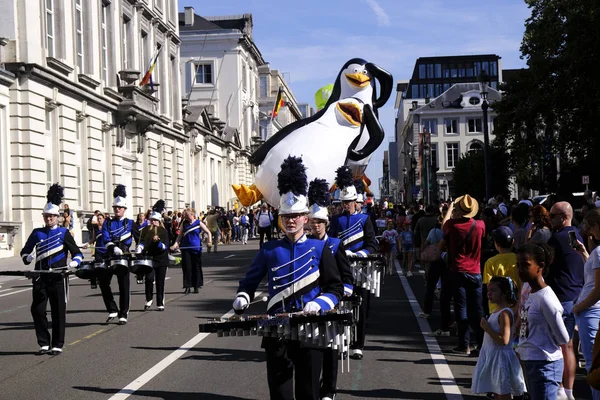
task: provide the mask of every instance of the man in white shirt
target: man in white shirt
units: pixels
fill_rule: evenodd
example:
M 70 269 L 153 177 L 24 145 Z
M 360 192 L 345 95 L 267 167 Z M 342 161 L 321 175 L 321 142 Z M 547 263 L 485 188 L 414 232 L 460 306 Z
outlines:
M 256 215 L 256 219 L 258 227 L 259 235 L 259 246 L 262 247 L 266 234 L 267 241 L 271 241 L 271 228 L 273 220 L 273 216 L 269 209 L 267 204 L 264 202 L 261 208 Z

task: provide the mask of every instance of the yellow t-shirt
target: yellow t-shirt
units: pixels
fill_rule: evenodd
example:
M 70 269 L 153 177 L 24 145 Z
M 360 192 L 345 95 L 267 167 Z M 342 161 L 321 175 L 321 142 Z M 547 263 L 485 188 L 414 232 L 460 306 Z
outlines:
M 482 279 L 484 284 L 489 283 L 493 276 L 509 277 L 514 281 L 517 286 L 517 294 L 519 294 L 522 285 L 518 275 L 518 272 L 516 266 L 516 254 L 511 252 L 512 253 L 499 254 L 487 260 L 485 264 L 484 271 Z M 494 312 L 498 308 L 496 304 L 489 302 L 489 309 L 490 313 Z

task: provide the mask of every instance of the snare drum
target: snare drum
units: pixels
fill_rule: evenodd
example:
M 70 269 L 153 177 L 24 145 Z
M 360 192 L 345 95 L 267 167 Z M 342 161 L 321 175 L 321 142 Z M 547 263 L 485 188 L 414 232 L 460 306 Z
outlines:
M 151 256 L 137 255 L 130 260 L 129 268 L 131 273 L 138 275 L 144 275 L 152 271 L 153 267 L 153 261 Z
M 75 274 L 78 278 L 86 280 L 92 279 L 95 275 L 94 270 L 94 262 L 92 261 L 82 261 L 79 266 L 75 272 Z
M 118 275 L 127 273 L 129 269 L 129 261 L 128 257 L 124 256 L 114 256 L 116 257 L 111 257 L 109 260 L 109 270 L 110 270 Z
M 109 272 L 104 261 L 98 261 L 94 262 L 94 271 L 96 276 L 99 277 L 106 275 Z

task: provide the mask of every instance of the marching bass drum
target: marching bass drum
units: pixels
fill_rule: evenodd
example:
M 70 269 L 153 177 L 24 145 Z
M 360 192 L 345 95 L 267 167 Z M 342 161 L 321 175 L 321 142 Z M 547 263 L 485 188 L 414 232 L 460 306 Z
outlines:
M 127 273 L 129 269 L 129 261 L 128 257 L 124 256 L 114 256 L 109 259 L 109 270 L 110 270 L 116 274 L 119 275 Z
M 152 271 L 153 267 L 153 260 L 151 256 L 140 255 L 138 254 L 130 260 L 129 268 L 131 273 L 138 275 L 144 275 Z
M 94 262 L 92 261 L 83 261 L 79 264 L 81 265 L 76 269 L 75 274 L 78 278 L 86 280 L 92 279 L 95 275 L 94 266 Z

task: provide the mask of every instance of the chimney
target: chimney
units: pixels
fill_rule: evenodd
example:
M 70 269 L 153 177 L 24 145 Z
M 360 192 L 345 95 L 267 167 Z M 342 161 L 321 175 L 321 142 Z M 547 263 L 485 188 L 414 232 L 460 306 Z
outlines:
M 184 20 L 185 26 L 193 26 L 194 24 L 194 8 L 190 6 L 186 6 L 188 7 L 184 7 Z

